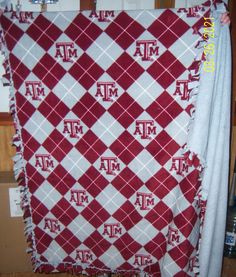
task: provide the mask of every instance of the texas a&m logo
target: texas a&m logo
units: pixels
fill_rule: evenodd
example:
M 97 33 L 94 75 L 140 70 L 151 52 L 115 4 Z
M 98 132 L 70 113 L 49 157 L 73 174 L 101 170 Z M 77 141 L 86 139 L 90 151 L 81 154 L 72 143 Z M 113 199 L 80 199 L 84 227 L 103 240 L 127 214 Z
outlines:
M 79 119 L 65 119 L 64 121 L 64 125 L 63 134 L 69 134 L 71 138 L 80 138 L 79 134 L 80 135 L 83 135 L 83 126 L 79 125 L 81 124 Z
M 59 224 L 57 219 L 47 218 L 45 218 L 44 230 L 48 230 L 47 229 L 52 233 L 56 233 L 60 232 L 60 224 Z
M 92 251 L 88 249 L 86 250 L 76 250 L 76 260 L 78 260 L 82 263 L 89 263 L 93 261 L 93 256 L 91 252 Z
M 136 200 L 135 205 L 139 206 L 140 208 L 140 210 L 150 210 L 150 207 L 153 206 L 154 206 L 154 200 L 153 195 L 154 194 L 150 193 L 137 192 L 136 195 Z
M 120 163 L 118 163 L 118 159 L 115 157 L 101 157 L 101 164 L 99 169 L 100 171 L 104 170 L 105 171 L 107 175 L 111 175 L 115 176 L 117 171 L 120 171 Z
M 137 40 L 136 43 L 136 49 L 134 55 L 135 57 L 138 56 L 142 57 L 142 61 L 151 61 L 155 60 L 151 57 L 156 56 L 160 55 L 159 54 L 159 48 L 157 45 L 157 40 Z
M 191 91 L 188 86 L 190 81 L 188 80 L 178 80 L 176 83 L 176 89 L 174 95 L 174 96 L 177 95 L 181 96 L 181 100 L 186 100 L 188 101 L 190 97 L 190 93 Z
M 135 256 L 133 265 L 142 266 L 140 267 L 151 265 L 149 264 L 153 264 L 152 263 L 151 255 L 137 254 Z
M 36 160 L 35 167 L 40 167 L 42 171 L 49 172 L 50 172 L 53 167 L 54 169 L 54 164 L 50 154 L 36 154 L 35 156 Z
M 20 12 L 16 11 L 12 11 L 11 15 L 11 19 L 15 19 L 15 18 L 19 20 L 19 23 L 25 23 L 29 24 L 31 20 L 32 21 L 34 19 L 33 14 L 33 12 L 21 11 Z
M 140 135 L 141 137 L 141 139 L 151 139 L 150 135 L 152 134 L 155 135 L 157 134 L 156 130 L 156 126 L 154 126 L 154 120 L 136 120 L 136 126 L 135 130 L 134 135 Z
M 36 101 L 40 101 L 43 99 L 40 97 L 44 97 L 45 96 L 45 92 L 41 82 L 39 81 L 26 81 L 25 84 L 26 91 L 25 96 L 29 96 L 32 97 L 32 100 Z
M 90 15 L 89 16 L 90 18 L 94 18 L 94 17 L 98 19 L 99 22 L 109 22 L 112 21 L 108 18 L 110 17 L 114 17 L 115 15 L 114 16 L 114 11 L 91 11 Z
M 105 102 L 113 102 L 112 96 L 113 97 L 118 97 L 118 88 L 116 88 L 116 83 L 114 82 L 97 82 L 97 91 L 95 97 L 102 97 L 102 100 Z
M 72 42 L 59 42 L 57 43 L 56 44 L 56 51 L 55 58 L 62 58 L 62 61 L 65 62 L 73 62 L 73 59 L 71 58 L 76 58 L 78 57 L 77 53 L 77 49 L 74 48 L 74 43 Z
M 171 172 L 172 170 L 176 171 L 176 174 L 179 175 L 184 176 L 184 173 L 188 173 L 188 165 L 185 157 L 173 157 L 172 160 L 172 165 L 170 169 Z
M 173 246 L 175 246 L 177 242 L 178 244 L 180 240 L 179 232 L 178 230 L 171 227 L 170 226 L 168 232 L 167 236 L 168 240 L 168 244 L 169 244 Z
M 86 191 L 84 190 L 77 190 L 73 189 L 72 191 L 71 189 L 71 195 L 70 202 L 74 202 L 76 205 L 77 206 L 81 207 L 85 207 L 85 203 L 87 204 L 89 203 L 88 198 L 87 194 L 86 196 Z
M 121 236 L 122 234 L 122 228 L 120 227 L 120 223 L 113 223 L 109 224 L 104 224 L 104 230 L 102 234 L 104 236 L 108 236 L 110 238 L 118 238 L 120 234 Z
M 200 14 L 197 12 L 201 11 L 201 12 L 205 11 L 205 8 L 204 7 L 196 6 L 195 7 L 185 8 L 181 8 L 176 11 L 179 13 L 183 12 L 187 14 L 185 15 L 188 17 L 200 17 Z

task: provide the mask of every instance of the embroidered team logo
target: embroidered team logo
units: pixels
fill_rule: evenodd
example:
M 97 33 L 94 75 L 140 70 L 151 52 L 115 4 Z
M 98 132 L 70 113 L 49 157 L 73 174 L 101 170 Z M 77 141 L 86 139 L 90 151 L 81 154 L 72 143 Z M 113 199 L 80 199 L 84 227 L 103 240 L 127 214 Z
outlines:
M 56 45 L 56 51 L 55 58 L 61 58 L 63 62 L 67 62 L 72 63 L 73 61 L 73 57 L 74 59 L 78 57 L 77 50 L 75 47 L 73 42 L 57 42 Z
M 199 11 L 204 12 L 205 10 L 205 8 L 203 7 L 198 6 L 194 7 L 186 8 L 181 8 L 176 11 L 179 13 L 183 12 L 187 14 L 185 15 L 190 18 L 191 17 L 200 17 L 199 13 L 198 13 Z
M 95 97 L 101 97 L 104 102 L 112 102 L 114 101 L 113 98 L 117 98 L 118 96 L 118 88 L 116 88 L 116 83 L 114 82 L 97 82 L 97 89 Z
M 94 17 L 98 19 L 99 22 L 109 22 L 111 21 L 110 18 L 114 18 L 115 16 L 114 11 L 91 11 L 90 15 L 89 16 L 90 18 L 94 18 Z
M 35 155 L 36 161 L 35 165 L 36 169 L 37 167 L 41 168 L 41 170 L 45 172 L 49 172 L 54 168 L 54 164 L 50 154 L 37 154 Z
M 155 120 L 136 120 L 136 126 L 135 130 L 134 135 L 138 135 L 144 140 L 149 139 L 150 141 L 151 137 L 150 135 L 155 135 L 157 134 L 156 127 L 154 121 Z
M 60 227 L 60 223 L 59 225 L 58 220 L 50 218 L 45 218 L 44 230 L 48 230 L 52 233 L 56 233 L 60 232 L 61 228 Z
M 176 83 L 176 89 L 174 95 L 175 97 L 175 95 L 179 95 L 181 98 L 181 100 L 186 100 L 188 101 L 190 97 L 190 94 L 191 90 L 189 88 L 189 82 L 191 81 L 187 80 L 178 80 Z
M 45 92 L 43 86 L 42 87 L 42 82 L 38 81 L 26 81 L 25 83 L 26 93 L 25 91 L 25 96 L 29 96 L 31 97 L 33 101 L 41 101 L 42 99 L 43 98 L 40 98 L 45 96 Z
M 89 263 L 93 261 L 93 256 L 91 250 L 87 249 L 88 250 L 76 250 L 76 260 L 78 260 L 82 263 Z
M 118 159 L 115 157 L 101 157 L 101 164 L 99 170 L 102 171 L 106 171 L 104 172 L 108 175 L 112 175 L 115 176 L 120 170 L 120 163 L 118 163 Z
M 134 262 L 133 265 L 142 267 L 147 266 L 151 264 L 152 264 L 152 262 L 151 255 L 137 254 L 136 254 L 134 258 Z
M 71 189 L 71 195 L 70 202 L 75 203 L 76 205 L 76 206 L 80 207 L 84 207 L 86 206 L 84 205 L 89 203 L 88 198 L 87 194 L 86 196 L 86 191 L 84 190 L 77 190 L 73 189 L 72 191 Z
M 170 169 L 170 171 L 174 170 L 178 176 L 179 175 L 184 176 L 185 173 L 188 173 L 188 169 L 189 169 L 186 159 L 183 157 L 173 157 L 172 160 L 172 165 Z
M 134 55 L 135 57 L 138 56 L 142 58 L 142 61 L 154 61 L 153 56 L 155 56 L 155 57 L 159 55 L 159 48 L 157 45 L 157 40 L 137 40 L 136 43 L 136 49 Z
M 120 227 L 120 223 L 114 223 L 112 224 L 104 224 L 104 230 L 102 234 L 104 236 L 108 236 L 110 238 L 118 238 L 121 234 L 122 236 L 122 228 Z
M 65 119 L 64 122 L 63 134 L 69 134 L 70 138 L 80 138 L 81 135 L 83 135 L 83 126 L 81 126 L 81 123 L 79 119 L 74 119 L 76 120 L 70 119 Z
M 140 210 L 150 210 L 151 207 L 154 206 L 154 200 L 153 195 L 154 194 L 150 193 L 137 192 L 136 194 L 136 198 L 135 205 L 140 207 Z
M 173 245 L 171 246 L 175 246 L 178 243 L 180 242 L 179 230 L 175 229 L 171 227 L 169 227 L 168 234 L 167 233 L 168 244 Z

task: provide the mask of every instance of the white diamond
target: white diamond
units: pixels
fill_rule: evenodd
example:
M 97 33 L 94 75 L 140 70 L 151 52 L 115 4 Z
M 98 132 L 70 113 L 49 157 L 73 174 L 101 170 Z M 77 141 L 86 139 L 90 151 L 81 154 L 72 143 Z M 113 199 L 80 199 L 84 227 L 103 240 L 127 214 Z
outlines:
M 34 192 L 34 196 L 47 207 L 48 210 L 51 210 L 59 201 L 62 197 L 60 193 L 45 180 L 43 184 Z
M 111 215 L 123 205 L 126 200 L 126 199 L 123 195 L 119 193 L 119 191 L 115 189 L 112 185 L 108 185 L 96 198 L 96 200 L 100 203 L 102 207 L 108 211 Z
M 145 219 L 144 219 L 140 221 L 132 228 L 128 232 L 131 237 L 140 244 L 144 246 L 145 245 L 153 239 L 158 233 L 158 231 L 154 228 L 150 222 Z
M 86 53 L 97 63 L 105 70 L 107 70 L 117 59 L 123 52 L 123 49 L 113 40 L 105 33 L 102 33 L 87 50 Z
M 54 126 L 38 111 L 34 111 L 36 112 L 32 115 L 24 126 L 24 130 L 25 128 L 28 132 L 30 134 L 41 144 L 45 141 L 54 129 Z
M 25 64 L 31 70 L 34 68 L 41 58 L 45 55 L 45 51 L 32 39 L 25 33 L 23 37 L 18 40 L 12 52 L 16 57 L 21 57 L 21 62 Z M 25 25 L 23 24 L 18 24 L 21 25 Z
M 113 270 L 115 270 L 126 261 L 124 259 L 116 247 L 112 245 L 103 255 L 98 258 L 109 268 Z
M 102 115 L 102 116 L 92 127 L 91 129 L 102 142 L 108 147 L 115 141 L 117 140 L 117 139 L 125 130 L 122 126 L 112 115 L 107 112 Z
M 95 228 L 82 216 L 80 215 L 74 219 L 67 227 L 73 234 L 75 236 L 81 241 L 83 242 L 84 241 L 95 231 Z
M 72 175 L 75 179 L 79 179 L 88 169 L 91 165 L 85 157 L 78 151 L 74 148 L 72 148 L 72 149 L 65 157 L 61 162 L 61 165 L 65 168 L 68 173 Z
M 159 97 L 164 90 L 148 73 L 144 72 L 128 89 L 127 91 L 130 96 L 144 109 L 145 109 L 155 101 L 157 97 Z
M 63 261 L 65 257 L 67 257 L 68 254 L 63 250 L 57 242 L 53 240 L 50 245 L 47 249 L 43 254 L 43 256 L 47 259 L 49 263 L 55 266 L 56 266 Z
M 136 174 L 144 183 L 146 182 L 161 169 L 161 166 L 160 165 L 148 151 L 144 149 L 135 159 L 133 159 L 129 165 L 129 167 L 132 171 L 136 173 Z

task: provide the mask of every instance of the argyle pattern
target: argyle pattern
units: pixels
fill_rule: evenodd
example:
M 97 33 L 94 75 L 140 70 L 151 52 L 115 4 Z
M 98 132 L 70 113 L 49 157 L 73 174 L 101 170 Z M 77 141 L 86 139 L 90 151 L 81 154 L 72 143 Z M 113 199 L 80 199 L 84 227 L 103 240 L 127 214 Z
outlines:
M 33 265 L 36 272 L 67 272 L 93 274 L 112 272 L 130 275 L 142 272 L 152 276 L 195 276 L 198 264 L 197 255 L 202 212 L 204 206 L 200 200 L 199 161 L 196 156 L 191 163 L 184 150 L 186 145 L 193 106 L 193 93 L 198 84 L 200 60 L 196 60 L 200 50 L 195 47 L 202 39 L 203 16 L 209 14 L 209 7 L 205 6 L 188 9 L 172 9 L 145 11 L 97 11 L 45 13 L 13 12 L 4 13 L 1 20 L 10 63 L 12 83 L 14 87 L 14 117 L 19 139 L 18 151 L 22 156 L 23 168 L 19 178 L 27 200 L 23 203 L 27 225 Z

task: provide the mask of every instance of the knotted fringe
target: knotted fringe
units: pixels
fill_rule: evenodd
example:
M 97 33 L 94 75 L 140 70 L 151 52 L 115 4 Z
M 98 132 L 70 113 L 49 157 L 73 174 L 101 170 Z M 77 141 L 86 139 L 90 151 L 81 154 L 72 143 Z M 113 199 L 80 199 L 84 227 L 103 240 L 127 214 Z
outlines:
M 32 222 L 29 191 L 26 178 L 25 173 L 23 154 L 23 147 L 21 137 L 21 133 L 16 112 L 15 92 L 14 90 L 9 59 L 9 54 L 5 44 L 3 30 L 0 29 L 0 50 L 2 55 L 4 55 L 3 67 L 5 71 L 2 76 L 2 80 L 3 86 L 9 86 L 9 90 L 10 94 L 9 99 L 9 109 L 12 116 L 15 129 L 15 133 L 12 139 L 12 144 L 16 149 L 16 153 L 13 159 L 14 164 L 13 167 L 14 175 L 20 189 L 21 197 L 21 205 L 23 212 L 23 221 L 25 225 L 24 233 L 28 244 L 27 253 L 31 253 L 31 259 L 33 267 L 36 268 L 38 267 L 38 260 L 40 260 L 36 257 L 35 244 Z M 3 10 L 0 10 L 0 14 L 2 14 Z

